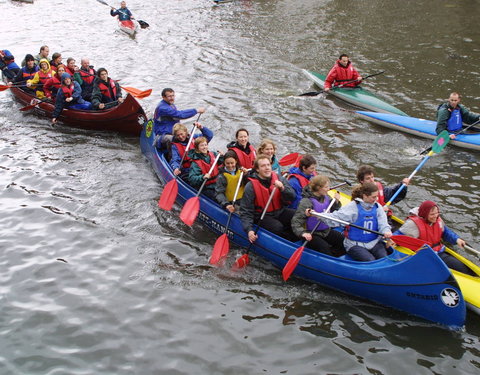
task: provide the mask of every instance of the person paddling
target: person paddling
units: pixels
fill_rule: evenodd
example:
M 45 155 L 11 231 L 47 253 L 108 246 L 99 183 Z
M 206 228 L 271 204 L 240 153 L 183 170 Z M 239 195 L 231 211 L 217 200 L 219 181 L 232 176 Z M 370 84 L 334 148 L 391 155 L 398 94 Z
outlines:
M 44 92 L 46 97 L 51 99 L 56 97 L 58 89 L 61 87 L 61 77 L 64 72 L 65 74 L 65 65 L 61 64 L 60 63 L 57 67 L 56 73 L 53 77 L 48 80 L 47 81 L 43 87 Z
M 327 92 L 333 87 L 340 85 L 344 87 L 348 87 L 353 88 L 357 86 L 362 82 L 362 78 L 358 72 L 352 64 L 347 54 L 342 54 L 329 72 L 325 80 L 324 87 L 324 91 Z M 355 81 L 345 84 L 344 83 L 348 81 Z
M 232 150 L 236 153 L 239 160 L 240 165 L 248 169 L 252 168 L 256 157 L 256 153 L 255 149 L 249 142 L 249 134 L 248 130 L 242 128 L 237 130 L 235 136 L 236 140 L 231 142 L 227 145 L 227 149 Z
M 35 63 L 35 59 L 31 54 L 27 54 L 24 60 L 26 65 L 22 67 L 12 81 L 8 82 L 8 85 L 11 86 L 15 84 L 20 87 L 22 84 L 26 84 L 27 81 L 33 79 L 36 73 L 38 72 L 39 68 Z M 22 87 L 22 90 L 29 93 L 34 94 L 34 90 L 31 89 L 25 86 L 26 87 Z
M 440 134 L 444 130 L 448 130 L 449 133 L 457 132 L 462 129 L 463 123 L 469 124 L 470 125 L 480 121 L 480 115 L 475 113 L 470 112 L 468 108 L 460 104 L 461 96 L 458 92 L 452 92 L 447 102 L 440 105 L 437 110 L 437 120 L 436 135 Z M 454 139 L 456 138 L 455 134 L 450 134 L 450 139 Z
M 298 167 L 292 167 L 289 171 L 289 175 L 288 179 L 290 184 L 295 191 L 296 192 L 296 196 L 289 206 L 291 208 L 296 209 L 299 203 L 302 198 L 302 191 L 308 184 L 310 180 L 316 173 L 316 169 L 317 163 L 314 157 L 310 155 L 304 155 L 300 160 Z
M 222 207 L 231 213 L 235 212 L 235 207 L 233 203 L 236 191 L 240 181 L 240 178 L 248 172 L 247 168 L 240 167 L 237 154 L 233 150 L 228 150 L 224 155 L 223 167 L 219 171 L 215 187 L 216 200 Z M 236 199 L 236 203 L 240 203 L 244 190 L 244 183 L 242 182 L 239 187 Z
M 131 11 L 128 9 L 125 1 L 120 2 L 120 9 L 117 9 L 113 7 L 111 7 L 110 14 L 112 17 L 118 16 L 119 20 L 122 21 L 129 21 L 133 19 L 135 19 L 132 15 Z
M 119 84 L 108 76 L 108 71 L 104 68 L 99 68 L 97 72 L 97 78 L 93 81 L 92 97 L 92 102 L 93 108 L 102 110 L 111 108 L 115 106 L 124 101 Z
M 4 76 L 9 80 L 13 79 L 18 73 L 20 69 L 20 67 L 16 64 L 15 59 L 12 53 L 8 50 L 0 50 L 0 69 Z
M 41 59 L 39 65 L 39 70 L 37 71 L 32 79 L 27 80 L 26 84 L 28 88 L 36 89 L 36 97 L 41 99 L 45 97 L 44 88 L 43 86 L 45 85 L 47 81 L 51 79 L 57 73 L 51 68 L 50 64 L 47 59 Z

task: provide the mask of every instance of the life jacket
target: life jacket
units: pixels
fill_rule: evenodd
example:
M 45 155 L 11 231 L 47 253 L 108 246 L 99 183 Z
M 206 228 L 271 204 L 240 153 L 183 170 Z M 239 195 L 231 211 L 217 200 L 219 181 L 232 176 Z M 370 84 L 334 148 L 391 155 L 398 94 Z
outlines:
M 61 91 L 62 89 L 65 98 L 73 97 L 74 87 L 73 81 L 70 86 L 66 87 L 68 86 L 62 85 L 61 87 Z M 72 103 L 71 101 L 70 103 Z
M 324 212 L 328 207 L 331 201 L 331 199 L 329 196 L 325 196 L 324 202 L 322 203 L 321 203 L 316 199 L 312 197 L 308 199 L 310 199 L 313 205 L 313 210 L 320 213 Z M 318 223 L 319 218 L 315 217 L 312 216 L 307 218 L 306 224 L 306 228 L 308 231 L 312 231 L 317 223 Z M 322 224 L 321 222 L 316 230 L 317 231 L 321 231 L 329 228 L 330 227 L 326 224 L 322 222 Z
M 99 80 L 98 86 L 101 92 L 102 96 L 103 97 L 108 99 L 111 101 L 115 101 L 117 97 L 117 89 L 115 84 L 113 80 L 111 79 L 110 78 L 106 84 L 103 80 Z
M 225 190 L 225 195 L 228 201 L 233 202 L 236 189 L 239 182 L 240 176 L 242 171 L 239 168 L 234 175 L 230 174 L 231 173 L 225 172 L 223 174 L 227 181 L 226 192 Z M 240 185 L 237 195 L 237 200 L 241 199 L 243 196 L 244 190 L 244 186 Z
M 38 71 L 39 81 L 39 85 L 43 85 L 50 79 L 54 76 L 51 69 L 46 72 L 42 70 L 40 70 Z
M 70 69 L 69 67 L 65 65 L 65 72 L 69 74 L 70 74 L 72 81 L 75 73 L 75 71 Z
M 356 202 L 357 206 L 358 214 L 357 220 L 353 224 L 364 227 L 371 230 L 378 231 L 378 227 L 377 210 L 379 207 L 378 203 L 375 203 L 371 209 L 367 210 L 358 202 Z M 345 237 L 349 238 L 350 240 L 360 242 L 366 243 L 375 240 L 378 236 L 377 234 L 365 231 L 361 229 L 353 227 L 346 227 L 345 232 Z
M 420 217 L 416 215 L 414 215 L 407 217 L 415 223 L 419 231 L 419 239 L 426 241 L 432 248 L 434 251 L 439 252 L 444 249 L 444 245 L 442 245 L 441 240 L 443 234 L 443 230 L 441 224 L 441 217 L 437 218 L 437 221 L 433 225 L 429 225 L 425 220 Z
M 449 110 L 451 113 L 449 118 L 447 122 L 447 130 L 450 132 L 455 132 L 461 129 L 462 129 L 463 124 L 461 112 L 459 107 L 456 108 L 450 111 L 450 108 Z
M 240 149 L 237 147 L 233 147 L 229 148 L 229 150 L 233 150 L 236 154 L 239 160 L 239 164 L 243 167 L 249 169 L 247 168 L 252 168 L 256 157 L 256 153 L 254 148 L 252 145 L 248 145 L 250 146 L 248 147 L 250 151 L 248 154 L 244 151 Z
M 254 178 L 249 178 L 254 190 L 255 195 L 255 199 L 254 203 L 256 212 L 262 212 L 267 204 L 269 197 L 274 187 L 275 181 L 277 181 L 278 177 L 276 173 L 272 172 L 271 182 L 269 188 L 264 187 L 264 186 L 258 179 Z M 281 200 L 281 192 L 277 189 L 272 199 L 272 202 L 266 212 L 270 212 L 278 210 L 283 207 Z
M 82 67 L 79 71 L 79 73 L 82 79 L 86 84 L 91 85 L 93 81 L 95 78 L 95 72 L 92 68 L 88 68 L 88 71 L 83 70 L 83 68 Z
M 33 71 L 34 72 L 26 70 L 28 69 L 27 66 L 21 68 L 23 80 L 29 80 L 33 79 L 35 75 L 38 71 L 38 66 L 36 66 L 33 68 L 32 69 Z
M 309 179 L 304 176 L 300 174 L 294 173 L 293 173 L 289 175 L 288 179 L 291 179 L 289 178 L 293 177 L 297 178 L 303 190 L 303 188 L 309 183 Z
M 346 67 L 342 66 L 338 59 L 335 65 L 332 70 L 336 71 L 336 77 L 333 85 L 335 86 L 342 85 L 342 87 L 354 87 L 359 84 L 357 82 L 353 82 L 344 85 L 343 82 L 351 81 L 355 79 L 355 75 L 356 71 L 351 62 L 349 61 Z
M 188 155 L 188 151 L 184 158 L 184 155 L 188 150 L 186 150 L 186 144 L 183 144 L 179 142 L 172 142 L 172 146 L 176 146 L 178 150 L 180 157 L 183 158 L 183 162 L 181 168 L 185 169 L 189 169 L 191 165 L 192 160 Z M 189 147 L 189 151 L 190 150 L 194 148 L 194 146 L 193 141 L 192 141 Z
M 382 206 L 384 206 L 386 202 L 385 201 L 383 185 L 379 182 L 375 182 L 375 183 L 378 188 L 378 200 L 377 202 Z
M 215 166 L 212 172 L 211 177 L 211 178 L 207 180 L 206 184 L 207 186 L 216 183 L 216 180 L 219 172 L 218 170 L 218 166 L 216 163 L 215 156 L 213 152 L 209 151 L 210 163 L 208 163 L 201 159 L 197 159 L 191 160 L 194 162 L 199 166 L 201 170 L 203 175 L 207 174 L 212 166 L 213 163 L 215 163 Z

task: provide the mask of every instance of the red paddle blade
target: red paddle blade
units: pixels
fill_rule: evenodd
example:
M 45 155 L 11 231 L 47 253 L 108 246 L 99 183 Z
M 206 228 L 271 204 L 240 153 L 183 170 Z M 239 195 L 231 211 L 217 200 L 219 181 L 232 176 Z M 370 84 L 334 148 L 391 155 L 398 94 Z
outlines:
M 150 94 L 151 94 L 153 90 L 152 89 L 148 89 L 148 90 L 143 91 L 137 95 L 137 98 L 140 99 L 150 96 Z
M 171 210 L 176 199 L 178 192 L 178 184 L 176 179 L 171 179 L 166 185 L 159 200 L 158 205 L 160 208 L 169 211 Z
M 0 91 L 4 91 L 8 89 L 10 87 L 6 85 L 0 85 Z
M 185 204 L 180 214 L 180 218 L 186 225 L 191 226 L 195 221 L 198 215 L 200 207 L 200 204 L 199 197 L 195 196 L 195 197 L 190 198 Z
M 412 250 L 417 251 L 427 243 L 426 241 L 404 235 L 394 235 L 390 237 L 394 242 L 400 246 L 408 248 Z
M 209 263 L 213 265 L 217 265 L 219 261 L 225 257 L 228 254 L 229 250 L 229 240 L 227 234 L 223 234 L 216 240 Z
M 232 267 L 232 270 L 235 271 L 239 270 L 243 268 L 249 264 L 250 262 L 248 255 L 249 254 L 245 254 L 236 260 Z
M 292 273 L 295 269 L 298 264 L 303 252 L 304 248 L 304 246 L 300 246 L 302 247 L 297 248 L 288 261 L 284 267 L 282 271 L 283 281 L 287 281 Z
M 299 156 L 299 154 L 297 153 L 292 153 L 287 155 L 286 155 L 279 160 L 279 164 L 282 166 L 288 166 L 294 164 L 297 160 Z

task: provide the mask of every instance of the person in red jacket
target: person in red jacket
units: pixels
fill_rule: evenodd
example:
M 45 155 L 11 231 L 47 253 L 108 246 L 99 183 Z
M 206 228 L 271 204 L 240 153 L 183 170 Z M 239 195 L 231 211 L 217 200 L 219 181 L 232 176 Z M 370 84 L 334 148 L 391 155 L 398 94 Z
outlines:
M 355 87 L 361 83 L 362 79 L 357 70 L 353 66 L 350 60 L 348 55 L 342 54 L 336 62 L 328 74 L 325 80 L 324 87 L 324 91 L 327 92 L 333 87 L 337 86 L 348 87 Z M 348 82 L 350 81 L 356 81 L 354 82 Z
M 249 169 L 253 167 L 254 162 L 256 158 L 256 151 L 254 147 L 249 143 L 249 133 L 247 129 L 242 128 L 237 130 L 235 136 L 236 140 L 231 142 L 227 145 L 227 149 L 232 150 L 236 153 L 239 160 L 240 166 Z
M 92 96 L 91 94 L 93 108 L 102 110 L 111 108 L 123 102 L 122 93 L 119 84 L 108 76 L 108 71 L 104 68 L 99 68 L 97 72 L 97 77 L 93 82 Z
M 65 65 L 61 64 L 60 63 L 57 67 L 56 74 L 45 83 L 43 87 L 43 90 L 46 97 L 51 99 L 55 97 L 59 88 L 61 87 L 61 77 L 64 72 L 65 74 Z

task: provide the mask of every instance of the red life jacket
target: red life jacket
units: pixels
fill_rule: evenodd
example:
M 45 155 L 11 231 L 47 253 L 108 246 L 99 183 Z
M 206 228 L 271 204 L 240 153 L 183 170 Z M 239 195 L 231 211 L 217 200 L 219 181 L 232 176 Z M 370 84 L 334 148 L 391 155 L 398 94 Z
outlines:
M 211 177 L 211 178 L 207 180 L 206 184 L 207 186 L 216 183 L 216 180 L 219 172 L 218 167 L 215 156 L 213 152 L 209 151 L 210 163 L 205 162 L 204 160 L 199 159 L 191 160 L 194 162 L 199 166 L 201 170 L 203 175 L 207 174 L 214 163 L 215 163 L 215 166 L 212 172 Z
M 113 93 L 113 97 L 112 98 L 111 93 L 108 86 L 104 82 L 103 80 L 100 80 L 100 83 L 98 83 L 98 86 L 100 90 L 102 95 L 106 97 L 111 99 L 112 101 L 116 100 L 117 95 L 117 91 L 116 86 L 113 80 L 109 79 L 109 81 L 108 81 Z
M 327 82 L 335 86 L 342 85 L 342 87 L 353 87 L 357 86 L 360 82 L 352 82 L 344 85 L 344 82 L 351 81 L 357 79 L 359 75 L 358 73 L 349 60 L 347 67 L 342 66 L 338 59 L 337 61 L 328 74 L 326 78 Z M 332 80 L 332 75 L 335 77 Z
M 236 147 L 229 148 L 229 150 L 233 150 L 236 154 L 239 160 L 239 164 L 243 167 L 249 169 L 247 168 L 252 168 L 255 160 L 256 156 L 255 148 L 251 145 L 249 145 L 249 147 L 250 153 L 248 154 L 245 152 Z
M 179 142 L 172 142 L 172 145 L 176 146 L 178 150 L 179 154 L 182 159 L 183 156 L 183 162 L 181 167 L 185 169 L 186 169 L 190 168 L 192 160 L 189 156 L 188 158 L 188 153 L 186 154 L 184 158 L 184 155 L 187 150 L 186 149 L 186 145 L 183 144 Z M 192 143 L 191 141 L 189 148 L 189 150 L 193 149 L 194 147 L 193 141 Z
M 82 79 L 85 83 L 89 85 L 92 84 L 92 83 L 95 78 L 95 73 L 93 69 L 91 68 L 89 68 L 88 72 L 82 69 L 79 70 L 79 73 Z
M 39 84 L 44 85 L 47 81 L 53 77 L 52 69 L 46 72 L 45 72 L 41 70 L 38 71 L 39 80 Z
M 439 251 L 444 247 L 441 243 L 441 239 L 443 234 L 443 229 L 441 225 L 441 220 L 440 216 L 433 225 L 429 225 L 425 220 L 416 215 L 413 215 L 408 217 L 410 219 L 416 224 L 419 231 L 419 239 L 426 241 L 432 248 L 435 251 Z
M 73 97 L 74 87 L 73 81 L 70 86 L 66 87 L 68 86 L 62 85 L 61 88 L 62 90 L 65 98 Z
M 73 81 L 73 79 L 75 71 L 73 71 L 67 66 L 65 66 L 65 72 L 69 74 L 70 74 L 70 75 Z
M 267 204 L 269 197 L 274 187 L 274 183 L 278 180 L 278 175 L 274 172 L 272 172 L 271 183 L 268 189 L 264 187 L 258 179 L 254 178 L 249 178 L 252 184 L 254 191 L 255 195 L 255 199 L 254 203 L 256 212 L 262 212 Z M 281 200 L 281 193 L 278 188 L 274 194 L 271 204 L 267 210 L 267 212 L 277 211 L 283 207 Z
M 309 180 L 304 176 L 300 174 L 293 173 L 289 175 L 288 179 L 291 179 L 289 178 L 293 177 L 297 178 L 302 188 L 302 189 L 307 185 L 309 184 Z
M 382 206 L 384 206 L 386 202 L 385 201 L 383 185 L 379 182 L 375 182 L 378 188 L 378 203 Z

